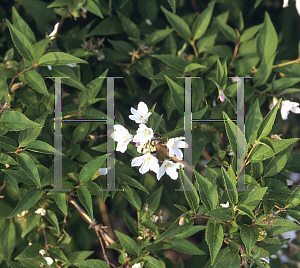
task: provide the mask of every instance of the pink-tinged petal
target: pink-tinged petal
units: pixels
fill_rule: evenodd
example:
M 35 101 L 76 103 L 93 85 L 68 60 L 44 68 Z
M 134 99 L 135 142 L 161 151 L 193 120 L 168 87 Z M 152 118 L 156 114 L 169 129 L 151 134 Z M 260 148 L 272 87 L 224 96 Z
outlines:
M 223 90 L 221 90 L 220 101 L 223 102 L 225 101 L 225 97 L 226 98 L 224 93 Z
M 135 158 L 131 161 L 131 167 L 136 166 L 140 166 L 144 161 L 144 156 L 140 156 Z
M 282 106 L 281 111 L 281 115 L 283 120 L 287 120 L 288 118 L 289 113 L 289 109 L 286 109 L 286 108 Z
M 182 160 L 183 158 L 183 154 L 181 150 L 177 148 L 174 148 L 172 149 L 174 153 L 179 160 Z
M 148 109 L 147 105 L 143 102 L 140 102 L 138 105 L 138 110 L 139 114 L 144 116 L 148 113 Z

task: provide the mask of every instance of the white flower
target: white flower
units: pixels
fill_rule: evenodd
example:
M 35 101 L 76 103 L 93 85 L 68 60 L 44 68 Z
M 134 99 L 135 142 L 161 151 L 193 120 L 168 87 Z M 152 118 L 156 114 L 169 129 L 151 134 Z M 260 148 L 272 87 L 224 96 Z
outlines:
M 46 210 L 44 208 L 40 208 L 36 210 L 35 213 L 37 214 L 41 214 L 43 216 L 47 215 L 46 214 Z
M 144 174 L 150 170 L 155 172 L 156 173 L 158 172 L 159 168 L 158 159 L 150 154 L 151 153 L 147 153 L 143 155 L 135 158 L 131 161 L 131 166 L 141 166 L 139 170 L 140 174 Z
M 154 134 L 152 128 L 148 128 L 146 125 L 142 124 L 140 124 L 138 129 L 137 131 L 137 135 L 134 136 L 133 141 L 134 142 L 138 142 L 139 144 L 139 146 L 141 146 L 145 144 L 152 139 Z
M 270 258 L 268 257 L 263 257 L 265 258 L 260 258 L 260 260 L 264 261 L 269 264 L 270 260 Z
M 121 125 L 114 125 L 114 130 L 115 130 L 111 135 L 111 136 L 114 140 L 118 142 L 116 149 L 116 151 L 119 151 L 123 153 L 125 152 L 129 143 L 132 139 L 132 135 L 130 134 L 128 130 Z
M 97 60 L 100 61 L 104 59 L 105 57 L 105 55 L 103 54 L 101 54 L 97 56 Z
M 285 100 L 281 102 L 281 115 L 283 120 L 287 120 L 290 111 L 294 113 L 299 114 L 300 112 L 299 103 L 295 102 L 290 102 L 289 100 Z M 272 103 L 269 106 L 270 111 L 276 105 L 278 101 L 276 97 L 274 95 Z
M 146 123 L 148 119 L 148 117 L 153 113 L 149 112 L 148 113 L 148 108 L 146 104 L 144 102 L 140 102 L 138 105 L 138 109 L 131 108 L 131 113 L 134 115 L 129 115 L 129 118 L 137 123 Z
M 300 15 L 300 1 L 298 0 L 296 0 L 296 8 L 299 15 Z M 283 2 L 283 6 L 281 7 L 285 8 L 288 7 L 288 0 L 284 0 Z
M 291 112 L 298 114 L 300 113 L 299 103 L 293 102 L 291 102 L 287 100 L 286 101 L 282 101 L 281 110 L 281 115 L 283 120 L 287 120 L 289 112 L 289 111 L 293 111 Z
M 83 7 L 81 7 L 81 10 L 85 13 L 87 13 L 87 9 Z
M 171 161 L 167 160 L 165 160 L 159 169 L 157 175 L 157 179 L 160 180 L 162 176 L 166 173 L 172 178 L 170 179 L 176 180 L 178 178 L 178 174 L 177 169 L 179 169 L 181 165 L 182 167 L 185 166 L 181 163 L 175 163 Z
M 225 203 L 220 204 L 220 206 L 224 208 L 228 208 L 229 206 L 229 202 Z
M 100 173 L 100 175 L 107 175 L 107 171 L 111 169 L 111 167 L 107 167 L 109 168 L 99 168 L 98 170 Z
M 145 21 L 147 25 L 151 26 L 152 24 L 151 20 L 147 18 Z
M 46 261 L 48 266 L 51 266 L 53 262 L 53 259 L 50 257 L 43 257 Z
M 56 23 L 54 27 L 54 30 L 50 33 L 48 37 L 52 37 L 51 38 L 50 40 L 54 39 L 58 29 L 59 23 Z
M 43 249 L 42 248 L 39 252 L 42 256 L 46 254 L 46 251 Z
M 69 64 L 65 64 L 68 66 L 72 68 L 76 67 L 78 65 L 75 63 L 71 63 Z
M 52 70 L 52 66 L 47 66 L 50 71 Z
M 134 268 L 140 268 L 141 266 L 141 264 L 139 263 L 135 264 L 131 267 Z
M 179 160 L 182 160 L 183 158 L 183 154 L 181 150 L 178 148 L 188 148 L 188 144 L 184 141 L 181 141 L 186 138 L 184 137 L 175 137 L 177 138 L 172 138 L 167 142 L 167 146 L 169 150 L 169 156 L 172 157 L 175 155 Z
M 281 234 L 281 237 L 285 239 L 289 238 L 290 240 L 289 239 L 288 243 L 292 243 L 290 242 L 297 237 L 296 232 L 296 230 L 291 230 L 293 231 L 286 232 Z

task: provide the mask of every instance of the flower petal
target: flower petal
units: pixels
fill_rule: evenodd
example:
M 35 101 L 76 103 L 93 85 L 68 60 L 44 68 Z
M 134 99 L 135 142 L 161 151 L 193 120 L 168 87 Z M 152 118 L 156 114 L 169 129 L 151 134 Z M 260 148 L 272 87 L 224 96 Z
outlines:
M 144 156 L 140 156 L 135 158 L 131 161 L 131 167 L 135 166 L 139 166 L 143 163 L 144 159 Z

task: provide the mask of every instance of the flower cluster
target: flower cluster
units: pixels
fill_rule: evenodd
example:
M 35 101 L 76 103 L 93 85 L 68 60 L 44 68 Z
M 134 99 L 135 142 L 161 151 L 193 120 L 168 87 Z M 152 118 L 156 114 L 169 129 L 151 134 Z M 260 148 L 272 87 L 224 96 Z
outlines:
M 132 115 L 128 117 L 139 125 L 135 136 L 132 136 L 126 128 L 121 125 L 114 125 L 114 132 L 110 135 L 117 143 L 116 151 L 124 153 L 127 149 L 128 144 L 132 141 L 134 142 L 138 152 L 143 155 L 134 158 L 131 162 L 131 167 L 140 166 L 139 171 L 142 175 L 149 171 L 156 172 L 158 181 L 165 173 L 175 180 L 178 178 L 178 170 L 180 166 L 185 167 L 182 163 L 170 161 L 172 159 L 165 159 L 160 167 L 159 162 L 156 156 L 152 155 L 151 153 L 156 151 L 156 145 L 161 142 L 155 136 L 152 128 L 146 125 L 147 122 L 152 113 L 148 111 L 148 106 L 143 102 L 139 102 L 137 109 L 131 108 Z M 177 137 L 169 139 L 165 145 L 167 147 L 170 158 L 175 156 L 179 160 L 183 160 L 183 154 L 180 148 L 187 148 L 188 144 L 184 141 L 185 137 Z

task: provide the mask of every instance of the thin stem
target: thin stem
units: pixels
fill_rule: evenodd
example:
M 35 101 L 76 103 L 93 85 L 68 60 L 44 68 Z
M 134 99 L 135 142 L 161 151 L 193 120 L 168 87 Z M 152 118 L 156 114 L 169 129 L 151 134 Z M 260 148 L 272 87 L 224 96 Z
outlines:
M 195 40 L 191 40 L 193 41 L 190 41 L 190 45 L 191 45 L 194 51 L 195 56 L 197 59 L 199 55 L 197 49 L 195 45 Z
M 238 57 L 237 55 L 240 44 L 239 38 L 240 40 L 239 36 L 235 45 L 234 53 L 231 61 L 229 65 L 228 66 L 228 70 L 230 70 L 234 62 Z
M 300 58 L 297 59 L 292 61 L 291 61 L 283 63 L 277 65 L 273 65 L 272 68 L 276 68 L 285 66 L 296 63 L 300 63 Z M 255 69 L 250 72 L 251 73 L 256 73 L 258 69 Z

